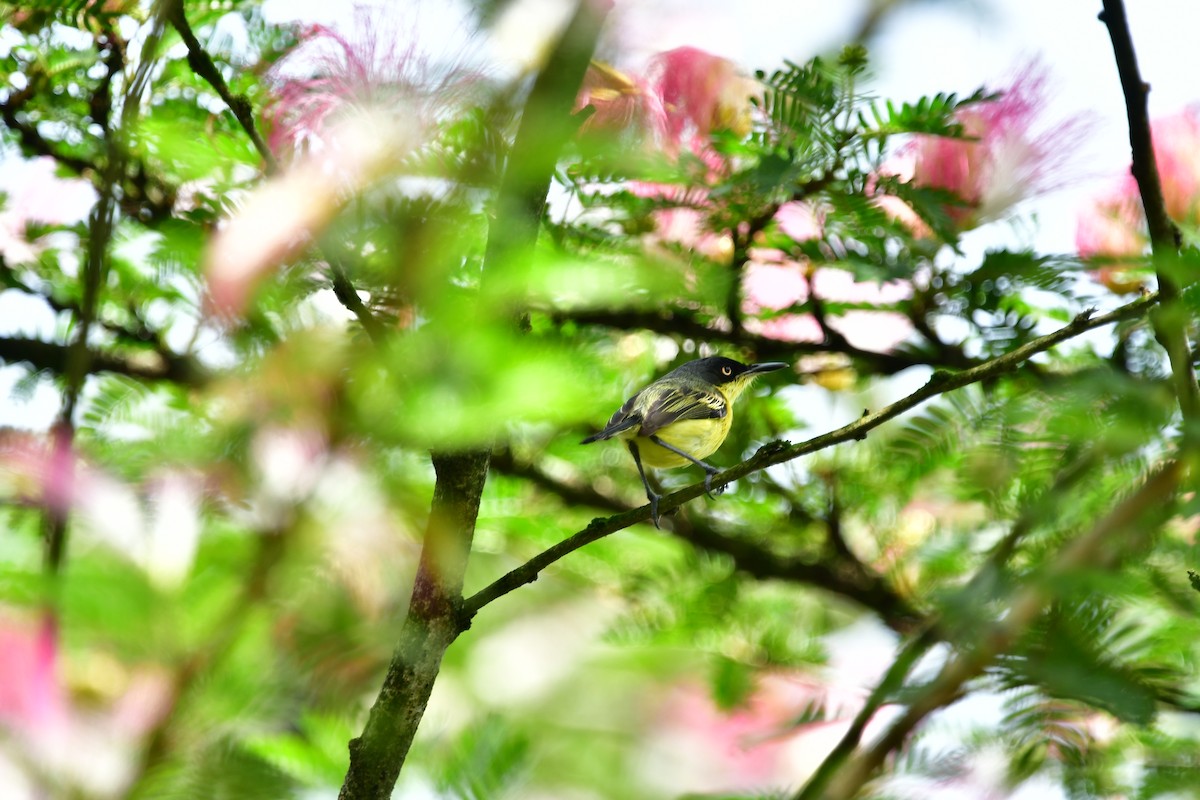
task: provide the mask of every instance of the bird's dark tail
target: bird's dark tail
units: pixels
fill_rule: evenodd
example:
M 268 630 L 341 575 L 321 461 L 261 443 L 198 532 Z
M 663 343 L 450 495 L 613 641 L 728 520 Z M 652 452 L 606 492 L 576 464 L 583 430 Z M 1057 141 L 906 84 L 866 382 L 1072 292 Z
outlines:
M 626 430 L 639 426 L 642 422 L 640 416 L 627 417 L 611 423 L 602 430 L 582 440 L 580 444 L 586 444 L 601 440 L 607 440 Z

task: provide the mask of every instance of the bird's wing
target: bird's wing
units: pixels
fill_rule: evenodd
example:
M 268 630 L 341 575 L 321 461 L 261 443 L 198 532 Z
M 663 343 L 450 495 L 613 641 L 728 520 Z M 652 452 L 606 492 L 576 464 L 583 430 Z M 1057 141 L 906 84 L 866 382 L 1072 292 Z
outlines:
M 604 429 L 582 440 L 583 444 L 609 439 L 624 431 L 642 424 L 642 415 L 634 410 L 641 393 L 638 393 L 628 399 L 610 419 Z
M 643 405 L 642 423 L 639 435 L 650 436 L 669 425 L 684 420 L 707 419 L 721 419 L 728 413 L 728 405 L 723 395 L 715 387 L 683 386 L 660 387 L 653 385 L 645 391 L 651 395 Z

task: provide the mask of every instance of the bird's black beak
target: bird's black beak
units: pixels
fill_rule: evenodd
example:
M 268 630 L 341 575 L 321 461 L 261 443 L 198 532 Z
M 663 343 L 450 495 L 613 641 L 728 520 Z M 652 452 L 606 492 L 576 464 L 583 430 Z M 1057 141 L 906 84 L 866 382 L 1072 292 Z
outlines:
M 763 362 L 749 365 L 744 374 L 752 375 L 774 371 L 791 366 L 785 362 Z

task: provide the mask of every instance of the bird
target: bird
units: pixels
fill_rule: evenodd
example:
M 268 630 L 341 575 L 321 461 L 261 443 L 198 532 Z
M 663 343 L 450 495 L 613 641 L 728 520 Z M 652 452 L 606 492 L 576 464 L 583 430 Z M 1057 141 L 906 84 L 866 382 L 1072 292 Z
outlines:
M 659 527 L 658 503 L 661 496 L 651 488 L 644 467 L 669 468 L 696 465 L 705 470 L 705 490 L 711 496 L 711 478 L 720 471 L 702 460 L 716 451 L 726 439 L 732 423 L 732 405 L 756 376 L 790 366 L 784 362 L 743 363 L 722 356 L 712 356 L 687 362 L 646 386 L 628 399 L 613 415 L 602 430 L 582 440 L 582 444 L 617 438 L 625 440 L 645 488 L 655 528 Z

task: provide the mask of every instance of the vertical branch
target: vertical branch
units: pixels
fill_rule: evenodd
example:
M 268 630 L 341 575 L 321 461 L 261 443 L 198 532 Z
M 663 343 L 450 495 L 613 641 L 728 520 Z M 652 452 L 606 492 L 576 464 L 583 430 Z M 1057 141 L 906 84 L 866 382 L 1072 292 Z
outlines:
M 350 766 L 339 795 L 340 800 L 384 800 L 390 797 L 424 712 L 446 650 L 464 628 L 462 586 L 490 457 L 489 451 L 432 454 L 436 480 L 430 518 L 406 619 L 381 689 L 361 735 L 350 742 Z M 609 7 L 608 0 L 579 0 L 574 14 L 531 89 L 497 198 L 485 259 L 485 274 L 532 253 L 558 155 L 573 130 L 570 111 Z
M 1200 421 L 1200 395 L 1192 365 L 1184 314 L 1178 303 L 1179 287 L 1171 268 L 1175 265 L 1181 241 L 1179 231 L 1168 215 L 1152 143 L 1147 103 L 1149 87 L 1141 77 L 1123 0 L 1102 0 L 1103 10 L 1099 17 L 1108 30 L 1126 104 L 1132 156 L 1132 173 L 1137 183 L 1148 226 L 1162 305 L 1161 310 L 1152 316 L 1156 337 L 1167 353 L 1171 366 L 1178 401 L 1186 423 Z
M 487 451 L 458 454 L 433 454 L 433 463 L 437 478 L 430 515 L 407 617 L 383 684 L 361 736 L 350 742 L 350 767 L 338 798 L 390 798 L 427 703 L 445 651 L 461 631 L 459 608 L 462 601 L 462 582 L 489 460 Z

